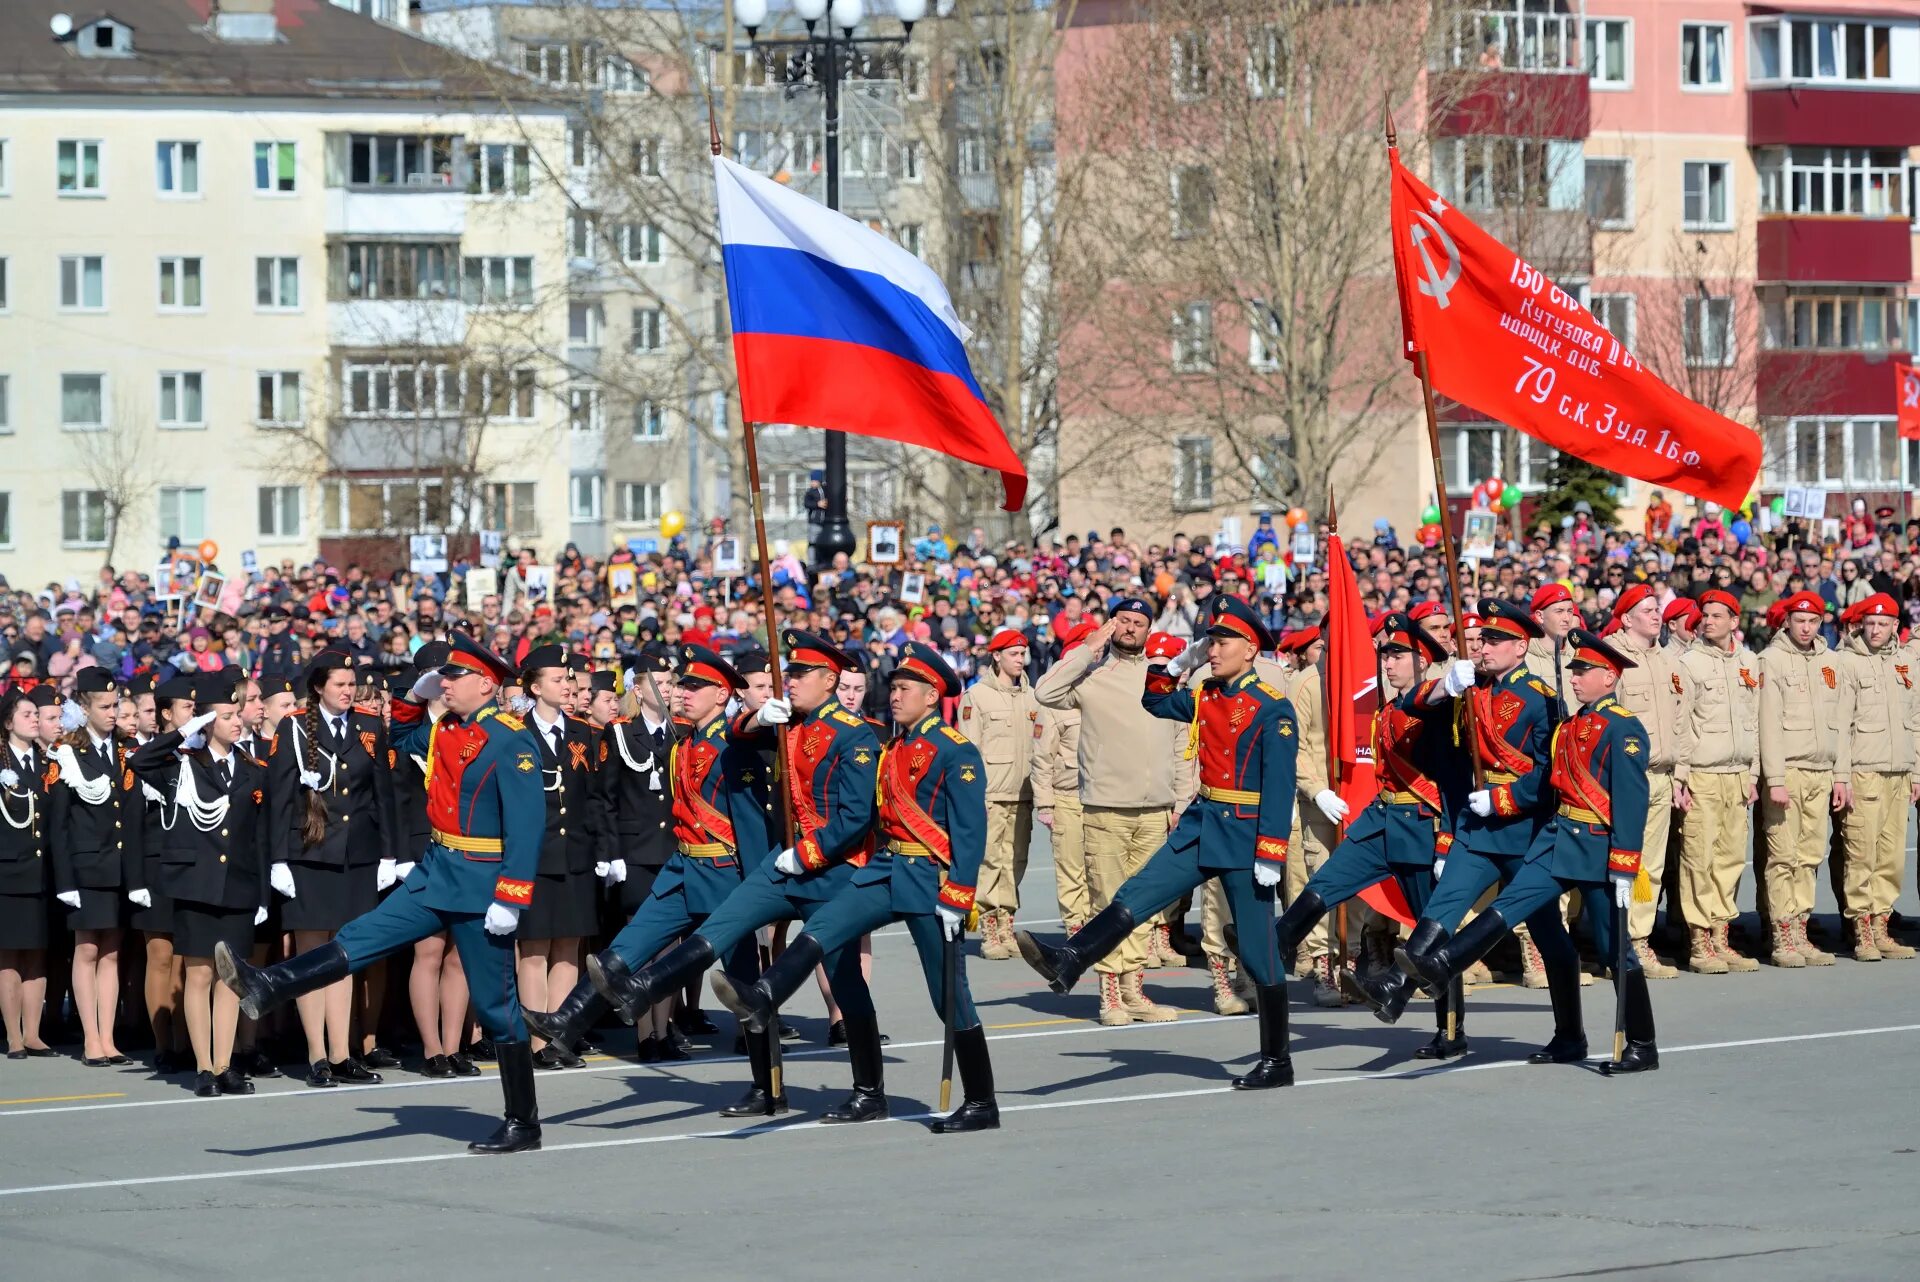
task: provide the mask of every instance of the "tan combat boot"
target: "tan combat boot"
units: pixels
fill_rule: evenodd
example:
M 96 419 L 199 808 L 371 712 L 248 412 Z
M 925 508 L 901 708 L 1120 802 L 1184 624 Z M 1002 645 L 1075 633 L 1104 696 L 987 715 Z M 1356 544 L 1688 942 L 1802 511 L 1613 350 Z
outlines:
M 1150 928 L 1145 950 L 1145 967 L 1151 969 L 1157 969 L 1169 966 L 1184 966 L 1186 959 L 1172 947 L 1170 940 L 1170 926 L 1166 923 L 1156 923 Z
M 1314 956 L 1312 963 L 1313 987 L 1311 999 L 1313 1005 L 1322 1008 L 1341 1008 L 1345 1003 L 1334 974 L 1334 960 L 1330 953 Z
M 1529 933 L 1517 935 L 1522 957 L 1522 986 L 1527 989 L 1543 990 L 1549 987 L 1543 960 Z
M 1117 973 L 1099 972 L 1100 990 L 1098 1023 L 1108 1026 L 1123 1026 L 1132 1023 L 1132 1017 L 1125 1006 L 1122 995 L 1120 977 Z
M 982 936 L 981 955 L 984 960 L 1007 960 L 1017 955 L 1017 948 L 1012 938 L 1010 917 L 996 912 L 986 914 L 982 920 Z
M 1178 1019 L 1179 1013 L 1175 1008 L 1159 1005 L 1150 1000 L 1144 992 L 1142 971 L 1132 971 L 1120 976 L 1120 993 L 1124 1010 L 1135 1021 L 1149 1023 L 1170 1022 Z
M 1757 971 L 1761 968 L 1758 962 L 1737 952 L 1730 943 L 1729 936 L 1730 923 L 1723 922 L 1717 924 L 1712 931 L 1713 946 L 1717 955 L 1721 957 L 1730 972 L 1741 973 Z
M 1484 961 L 1476 961 L 1469 966 L 1462 976 L 1464 983 L 1469 986 L 1478 985 L 1487 985 L 1494 982 L 1493 973 Z
M 1807 966 L 1807 958 L 1798 951 L 1798 938 L 1794 919 L 1790 918 L 1774 922 L 1771 959 L 1774 966 L 1786 968 L 1803 968 Z
M 1236 964 L 1233 970 L 1231 984 L 1233 992 L 1252 1010 L 1258 1009 L 1257 989 L 1244 969 Z
M 1809 966 L 1833 966 L 1837 960 L 1834 955 L 1812 944 L 1808 936 L 1808 921 L 1810 914 L 1802 913 L 1792 920 L 1792 925 L 1796 941 L 1796 950 Z
M 1883 959 L 1873 937 L 1870 915 L 1851 920 L 1854 937 L 1853 957 L 1856 961 L 1867 962 L 1876 962 Z
M 1248 1014 L 1249 1004 L 1235 992 L 1227 958 L 1219 955 L 1209 955 L 1208 962 L 1212 982 L 1214 1006 L 1217 1013 L 1224 1016 Z
M 1648 939 L 1633 940 L 1633 948 L 1640 963 L 1643 974 L 1650 979 L 1675 979 L 1679 973 L 1677 968 L 1666 963 L 1658 955 Z
M 1688 968 L 1696 974 L 1724 974 L 1729 972 L 1728 963 L 1719 955 L 1714 945 L 1713 932 L 1706 928 L 1689 926 L 1690 946 Z
M 1874 914 L 1870 919 L 1874 943 L 1885 959 L 1913 959 L 1916 955 L 1916 950 L 1894 939 L 1890 933 L 1890 914 Z

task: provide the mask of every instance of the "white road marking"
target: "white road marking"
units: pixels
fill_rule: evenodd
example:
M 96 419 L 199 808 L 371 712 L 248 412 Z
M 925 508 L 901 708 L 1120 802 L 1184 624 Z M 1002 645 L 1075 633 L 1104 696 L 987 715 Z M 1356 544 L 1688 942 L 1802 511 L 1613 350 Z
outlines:
M 198 1172 L 4 1188 L 0 1188 L 0 1197 L 248 1179 L 465 1160 L 475 1157 L 461 1149 L 443 1153 L 208 1172 Z M 544 1145 L 542 1153 L 548 1154 L 631 1147 L 762 1133 L 813 1132 L 836 1129 L 817 1121 L 788 1123 L 770 1122 L 744 1127 Z M 1231 1093 L 1231 1086 L 1211 1085 L 1203 1087 L 1090 1098 L 1001 1105 L 1002 1114 L 1142 1103 Z M 1704 1051 L 1819 1041 L 1920 1031 L 1920 1023 L 1694 1044 L 1661 1049 L 1664 1056 Z M 1303 1081 L 1296 1088 L 1375 1082 L 1525 1066 L 1525 1060 L 1515 1059 L 1472 1064 L 1440 1065 L 1380 1074 L 1354 1074 Z M 889 1118 L 890 1123 L 918 1123 L 928 1120 L 934 1113 Z

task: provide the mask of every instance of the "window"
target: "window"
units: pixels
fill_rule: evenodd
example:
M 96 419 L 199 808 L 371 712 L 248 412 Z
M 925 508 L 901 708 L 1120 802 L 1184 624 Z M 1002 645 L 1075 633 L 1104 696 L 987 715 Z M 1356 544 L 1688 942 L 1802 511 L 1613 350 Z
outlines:
M 658 308 L 634 308 L 632 314 L 630 340 L 630 350 L 634 352 L 658 352 L 664 349 L 664 312 Z
M 1632 85 L 1632 23 L 1630 19 L 1601 18 L 1586 21 L 1589 86 L 1598 89 L 1627 89 Z
M 634 175 L 650 179 L 662 177 L 662 155 L 664 143 L 660 136 L 650 135 L 634 141 L 631 148 L 631 161 Z
M 648 399 L 635 404 L 634 409 L 632 439 L 636 441 L 657 441 L 665 439 L 666 434 L 664 410 L 657 401 Z
M 202 277 L 202 260 L 198 257 L 164 257 L 159 260 L 159 307 L 163 310 L 197 310 L 203 308 Z
M 531 41 L 523 44 L 521 69 L 536 79 L 555 85 L 590 85 L 602 77 L 605 58 L 600 47 L 593 42 L 573 43 L 562 41 Z
M 530 193 L 531 177 L 530 148 L 525 144 L 488 143 L 477 147 L 468 177 L 468 191 L 471 195 L 492 197 L 525 196 Z
M 566 134 L 567 149 L 570 167 L 576 171 L 587 171 L 591 169 L 595 150 L 594 139 L 590 127 L 583 125 L 569 125 Z
M 87 374 L 61 374 L 61 420 L 63 428 L 79 430 L 101 429 L 106 424 L 105 407 L 106 375 L 97 373 Z
M 576 522 L 591 522 L 602 520 L 604 477 L 597 473 L 573 474 L 570 480 L 570 519 Z
M 1577 14 L 1543 11 L 1567 6 L 1554 6 L 1516 0 L 1501 0 L 1497 3 L 1476 3 L 1455 14 L 1451 56 L 1451 66 L 1485 71 L 1576 72 L 1585 69 L 1580 45 L 1581 21 Z
M 103 547 L 107 540 L 107 512 L 104 492 L 96 490 L 65 490 L 61 497 L 62 527 L 62 545 L 69 547 Z
M 978 131 L 963 131 L 958 138 L 958 171 L 963 176 L 984 176 L 990 172 L 990 151 L 986 135 Z
M 351 417 L 444 417 L 456 415 L 461 407 L 457 369 L 448 362 L 354 362 L 342 365 L 342 413 Z
M 465 376 L 465 406 L 468 417 L 515 421 L 531 420 L 534 415 L 536 387 L 535 369 L 523 367 L 510 369 L 468 369 Z
M 533 302 L 533 258 L 529 256 L 494 256 L 490 257 L 466 257 L 463 262 L 463 298 L 468 304 L 490 306 L 531 306 Z
M 775 518 L 796 519 L 804 514 L 806 492 L 809 486 L 808 473 L 789 470 L 775 470 L 766 476 L 768 491 L 767 515 Z
M 256 257 L 256 306 L 261 309 L 276 310 L 296 310 L 299 305 L 299 261 L 297 257 Z
M 1609 230 L 1630 228 L 1633 222 L 1631 175 L 1631 159 L 1622 157 L 1588 157 L 1585 162 L 1586 212 L 1596 227 Z
M 1881 352 L 1906 350 L 1906 335 L 1903 329 L 1910 300 L 1894 293 L 1835 295 L 1793 292 L 1773 294 L 1765 299 L 1763 340 L 1768 349 Z
M 1724 230 L 1731 226 L 1729 210 L 1730 164 L 1724 161 L 1688 161 L 1683 163 L 1683 225 L 1688 230 Z
M 487 488 L 483 522 L 486 528 L 512 534 L 526 534 L 537 533 L 538 525 L 535 507 L 535 484 L 531 482 L 491 483 Z
M 1821 215 L 1832 214 L 1866 217 L 1906 216 L 1908 172 L 1903 149 L 1794 147 L 1763 149 L 1755 154 L 1761 181 L 1761 210 L 1763 214 Z
M 1284 95 L 1287 73 L 1287 60 L 1284 34 L 1276 27 L 1265 26 L 1255 29 L 1250 40 L 1247 62 L 1247 86 L 1250 97 L 1257 99 L 1275 98 Z
M 1683 346 L 1686 364 L 1691 367 L 1727 367 L 1733 364 L 1732 299 L 1727 297 L 1695 297 L 1684 299 L 1683 318 Z
M 450 525 L 453 515 L 446 496 L 446 485 L 438 478 L 409 476 L 386 479 L 357 477 L 351 480 L 330 480 L 323 483 L 319 509 L 321 526 L 325 534 L 370 534 L 404 532 L 436 532 Z
M 0 547 L 12 547 L 14 542 L 11 528 L 10 493 L 0 490 Z
M 847 176 L 885 177 L 888 173 L 888 145 L 884 134 L 875 130 L 851 130 L 842 134 L 842 173 Z
M 0 433 L 12 432 L 12 428 L 10 408 L 11 402 L 11 393 L 10 375 L 0 374 Z M 0 540 L 0 542 L 10 542 L 10 540 Z
M 102 160 L 103 143 L 97 140 L 62 140 L 57 143 L 57 190 L 60 195 L 85 196 L 103 194 L 104 178 Z
M 297 485 L 258 486 L 258 535 L 266 539 L 298 539 L 302 531 L 302 488 Z
M 157 501 L 161 542 L 176 538 L 186 545 L 196 544 L 206 537 L 206 489 L 199 487 L 173 487 L 163 486 L 158 489 Z
M 923 55 L 909 54 L 900 59 L 899 75 L 906 97 L 911 100 L 922 100 L 926 98 L 928 90 L 928 61 Z
M 918 257 L 923 257 L 924 237 L 924 225 L 917 223 L 900 224 L 896 229 L 896 240 L 904 249 Z
M 607 91 L 618 93 L 643 93 L 649 89 L 649 79 L 645 71 L 625 58 L 611 55 L 604 60 L 601 71 L 601 84 Z
M 600 432 L 604 427 L 602 396 L 599 388 L 576 387 L 569 389 L 569 423 L 574 432 Z
M 1893 24 L 1859 18 L 1822 18 L 1809 15 L 1788 15 L 1753 20 L 1750 25 L 1751 77 L 1756 82 L 1781 80 L 1885 85 L 1895 80 L 1892 53 Z
M 617 486 L 617 519 L 623 523 L 651 523 L 659 520 L 665 510 L 664 486 L 658 483 L 622 482 Z
M 595 261 L 598 257 L 596 216 L 589 212 L 576 210 L 569 213 L 568 230 L 568 251 L 571 259 Z
M 1720 91 L 1728 89 L 1730 84 L 1730 68 L 1727 55 L 1728 26 L 1720 23 L 1683 23 L 1681 27 L 1681 80 L 1683 88 Z
M 1861 418 L 1845 419 L 1793 419 L 1772 428 L 1768 433 L 1766 455 L 1769 485 L 1813 485 L 1827 488 L 1908 487 L 1913 479 L 1914 454 L 1903 450 L 1893 418 Z
M 451 135 L 350 134 L 347 138 L 347 180 L 350 187 L 374 189 L 397 187 L 451 187 L 455 185 L 455 157 L 456 139 Z
M 620 226 L 620 250 L 623 260 L 629 264 L 658 265 L 663 261 L 661 229 L 654 223 L 625 223 Z
M 603 313 L 601 305 L 597 302 L 573 301 L 569 303 L 569 343 L 574 346 L 585 347 L 596 347 L 600 345 Z
M 392 299 L 439 300 L 452 298 L 455 292 L 454 265 L 458 257 L 458 242 L 429 243 L 415 242 L 347 241 L 333 243 L 329 250 L 329 298 L 337 300 L 369 300 Z
M 1636 295 L 1629 293 L 1592 294 L 1588 303 L 1589 309 L 1602 326 L 1631 353 L 1635 345 Z
M 1585 174 L 1583 145 L 1579 141 L 1526 139 L 1502 137 L 1476 137 L 1436 142 L 1433 149 L 1434 188 L 1444 198 L 1461 208 L 1475 210 L 1537 208 L 1571 211 L 1583 208 Z
M 1198 32 L 1186 32 L 1173 35 L 1171 43 L 1171 61 L 1173 93 L 1176 100 L 1188 101 L 1206 97 L 1210 88 L 1210 66 L 1205 34 Z
M 1173 234 L 1176 239 L 1184 239 L 1204 234 L 1210 228 L 1214 197 L 1213 175 L 1210 169 L 1204 166 L 1182 166 L 1173 171 Z
M 296 371 L 261 371 L 256 374 L 256 395 L 255 418 L 259 424 L 282 426 L 301 423 L 301 374 Z
M 296 145 L 291 142 L 256 142 L 254 149 L 254 187 L 257 193 L 288 194 L 296 192 Z
M 923 182 L 923 148 L 920 140 L 910 140 L 899 145 L 899 154 L 900 176 L 903 182 L 918 183 Z
M 1174 442 L 1174 504 L 1176 508 L 1190 510 L 1210 507 L 1213 503 L 1213 443 L 1211 437 L 1181 437 Z
M 1263 300 L 1252 300 L 1248 305 L 1249 327 L 1249 364 L 1255 371 L 1274 372 L 1279 368 L 1279 350 L 1283 329 L 1280 315 Z
M 1213 368 L 1213 325 L 1211 304 L 1203 301 L 1185 304 L 1173 314 L 1173 366 L 1177 371 L 1188 372 L 1204 371 Z
M 10 145 L 8 139 L 0 138 L 0 196 L 10 195 Z
M 7 312 L 10 308 L 9 275 L 9 259 L 5 256 L 0 256 L 0 314 Z
M 200 428 L 206 426 L 203 398 L 203 373 L 171 371 L 159 375 L 159 402 L 158 423 L 161 428 Z
M 105 310 L 104 291 L 104 257 L 99 255 L 74 255 L 61 257 L 59 261 L 60 305 L 63 310 L 86 311 L 101 311 Z
M 197 142 L 161 141 L 156 144 L 156 182 L 158 192 L 164 196 L 198 196 L 201 190 Z

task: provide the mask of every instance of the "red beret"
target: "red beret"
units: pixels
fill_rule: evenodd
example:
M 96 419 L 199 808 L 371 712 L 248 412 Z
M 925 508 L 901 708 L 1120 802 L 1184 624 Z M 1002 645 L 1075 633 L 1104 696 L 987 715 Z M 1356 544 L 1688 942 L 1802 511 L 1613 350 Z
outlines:
M 1529 611 L 1535 613 L 1560 602 L 1569 602 L 1573 599 L 1568 588 L 1559 583 L 1550 583 L 1538 589 L 1533 595 L 1529 603 Z
M 1177 657 L 1184 651 L 1187 645 L 1185 640 L 1165 632 L 1156 632 L 1149 635 L 1145 647 L 1145 657 L 1151 660 Z
M 1317 626 L 1310 626 L 1283 636 L 1277 648 L 1281 651 L 1291 653 L 1302 652 L 1321 637 L 1321 629 Z
M 1621 593 L 1613 608 L 1613 616 L 1616 620 L 1645 600 L 1652 596 L 1654 590 L 1646 583 L 1634 583 L 1625 588 Z M 1603 631 L 1602 636 L 1609 635 Z
M 1416 623 L 1432 617 L 1447 617 L 1447 609 L 1443 603 L 1430 601 L 1414 606 L 1409 612 L 1409 618 Z
M 1605 624 L 1597 635 L 1603 639 L 1611 636 L 1620 630 L 1623 625 L 1620 618 L 1616 615 Z
M 1765 623 L 1768 628 L 1776 630 L 1782 626 L 1787 612 L 1787 600 L 1778 600 L 1768 607 L 1765 616 Z
M 1721 605 L 1737 618 L 1740 612 L 1739 601 L 1729 593 L 1718 589 L 1710 589 L 1699 596 L 1698 603 L 1703 612 L 1706 605 Z
M 1795 612 L 1807 612 L 1824 615 L 1826 611 L 1826 604 L 1823 598 L 1813 591 L 1802 590 L 1780 600 L 1776 605 L 1783 615 Z
M 1461 624 L 1463 631 L 1479 629 L 1482 627 L 1482 617 L 1476 612 L 1469 612 L 1463 616 Z
M 987 647 L 990 652 L 996 652 L 1019 646 L 1028 646 L 1029 642 L 1025 634 L 1013 628 L 1003 628 L 992 636 Z
M 1063 654 L 1083 643 L 1089 637 L 1098 630 L 1099 626 L 1092 618 L 1083 618 L 1080 623 L 1069 629 L 1062 637 Z
M 1685 597 L 1678 597 L 1662 611 L 1663 621 L 1669 623 L 1678 622 L 1690 627 L 1696 622 L 1699 616 L 1699 606 L 1692 600 Z
M 1870 616 L 1878 616 L 1897 617 L 1899 613 L 1898 605 L 1891 596 L 1885 593 L 1876 593 L 1858 604 L 1858 617 L 1863 619 Z
M 1393 612 L 1389 611 L 1384 611 L 1369 621 L 1369 631 L 1371 635 L 1377 638 L 1391 617 Z

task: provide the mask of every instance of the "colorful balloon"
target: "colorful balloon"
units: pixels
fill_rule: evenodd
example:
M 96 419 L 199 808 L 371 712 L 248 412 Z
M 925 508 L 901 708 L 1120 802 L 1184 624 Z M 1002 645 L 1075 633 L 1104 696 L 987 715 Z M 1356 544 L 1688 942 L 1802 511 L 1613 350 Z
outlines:
M 1505 483 L 1502 478 L 1496 476 L 1488 479 L 1484 484 L 1489 497 L 1496 499 L 1500 497 L 1506 487 Z
M 203 539 L 199 545 L 197 551 L 199 560 L 204 563 L 212 563 L 217 559 L 218 549 L 217 543 L 211 539 Z
M 1296 507 L 1289 510 L 1286 515 L 1286 523 L 1291 528 L 1297 527 L 1308 520 L 1308 514 L 1304 508 Z
M 683 514 L 677 510 L 671 510 L 662 514 L 660 521 L 660 529 L 663 537 L 670 539 L 680 534 L 684 530 L 685 522 Z
M 1776 496 L 1771 502 L 1769 506 L 1771 512 L 1777 518 L 1784 517 L 1785 511 L 1785 501 L 1784 496 Z
M 1441 509 L 1438 505 L 1430 504 L 1423 511 L 1421 515 L 1422 526 L 1435 526 L 1442 520 L 1443 514 Z
M 1501 506 L 1503 511 L 1511 511 L 1516 509 L 1523 500 L 1523 494 L 1519 487 L 1514 485 L 1508 485 L 1503 488 L 1501 499 Z

